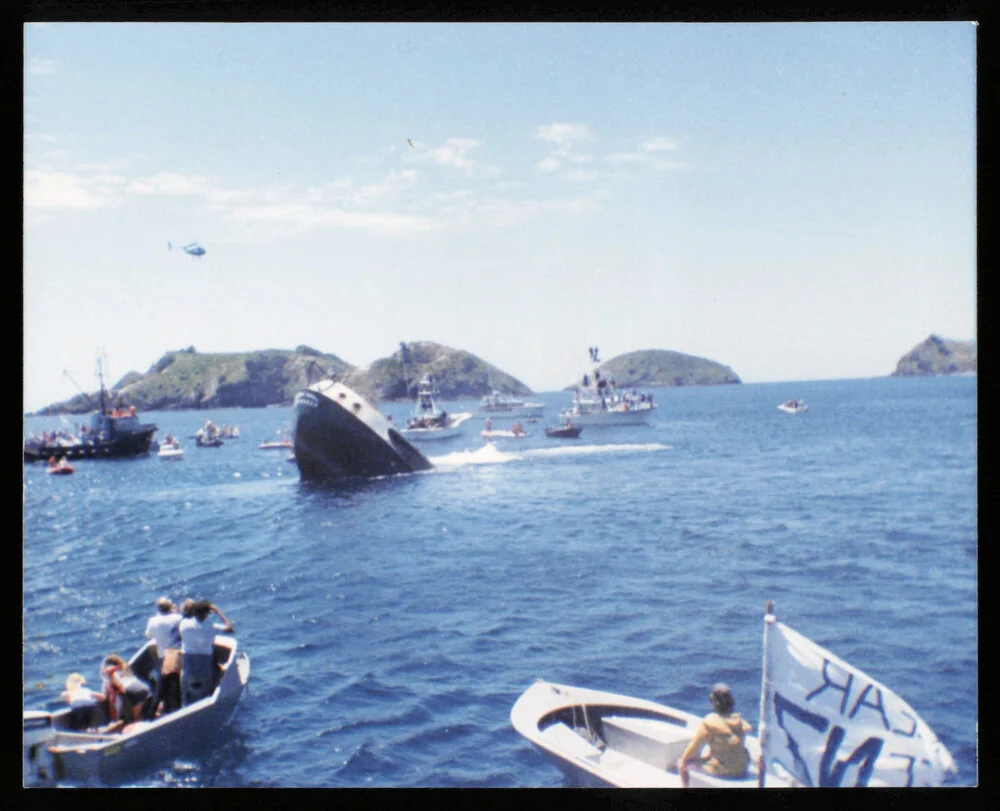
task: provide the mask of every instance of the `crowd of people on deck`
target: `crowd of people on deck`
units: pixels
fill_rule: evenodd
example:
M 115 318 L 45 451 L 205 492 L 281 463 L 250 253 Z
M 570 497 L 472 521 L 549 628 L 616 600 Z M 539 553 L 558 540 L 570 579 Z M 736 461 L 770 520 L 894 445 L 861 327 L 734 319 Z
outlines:
M 601 410 L 607 410 L 611 408 L 627 411 L 637 409 L 653 407 L 653 393 L 640 392 L 635 388 L 630 391 L 620 391 L 617 387 L 614 379 L 609 380 L 602 378 L 599 370 L 594 370 L 594 385 L 591 386 L 590 377 L 585 373 L 582 380 L 582 389 L 588 389 L 595 393 L 601 404 Z M 575 394 L 575 401 L 580 402 L 581 387 L 577 386 Z
M 118 654 L 108 654 L 100 665 L 101 691 L 86 688 L 86 679 L 81 673 L 72 673 L 67 677 L 61 699 L 71 706 L 71 725 L 75 730 L 96 727 L 98 706 L 106 701 L 108 724 L 99 731 L 106 732 L 119 730 L 130 724 L 168 714 L 210 695 L 217 685 L 222 670 L 214 662 L 214 639 L 217 632 L 232 633 L 235 626 L 207 599 L 185 599 L 178 608 L 168 597 L 161 597 L 155 601 L 156 612 L 147 622 L 145 636 L 154 642 L 155 665 L 150 671 L 148 680 L 139 677 Z M 221 622 L 210 621 L 211 614 L 217 615 Z

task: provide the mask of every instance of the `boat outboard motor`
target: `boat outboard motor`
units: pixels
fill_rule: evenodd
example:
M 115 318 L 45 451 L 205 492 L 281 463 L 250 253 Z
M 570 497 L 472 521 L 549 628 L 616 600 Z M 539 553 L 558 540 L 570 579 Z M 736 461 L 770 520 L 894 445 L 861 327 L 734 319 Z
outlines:
M 26 779 L 29 775 L 35 778 L 53 779 L 56 771 L 51 754 L 47 749 L 48 742 L 54 739 L 56 735 L 52 714 L 44 711 L 26 710 L 23 717 L 23 773 Z

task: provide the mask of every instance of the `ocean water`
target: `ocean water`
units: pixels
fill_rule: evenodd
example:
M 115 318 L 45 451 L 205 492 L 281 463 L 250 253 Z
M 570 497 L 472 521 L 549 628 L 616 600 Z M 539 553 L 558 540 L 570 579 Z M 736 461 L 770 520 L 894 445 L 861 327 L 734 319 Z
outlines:
M 831 381 L 658 390 L 658 410 L 648 426 L 585 429 L 578 440 L 548 440 L 541 429 L 571 397 L 565 393 L 542 394 L 549 415 L 524 438 L 483 446 L 477 422 L 467 422 L 465 436 L 421 446 L 437 467 L 429 472 L 335 488 L 301 483 L 285 452 L 257 449 L 292 422 L 291 409 L 145 413 L 141 417 L 182 438 L 186 459 L 84 460 L 73 476 L 48 477 L 42 465 L 24 465 L 23 600 L 23 707 L 54 708 L 66 674 L 79 669 L 93 682 L 104 654 L 136 650 L 156 596 L 211 598 L 232 621 L 251 662 L 250 684 L 233 722 L 207 746 L 128 778 L 124 786 L 287 787 L 561 787 L 569 783 L 509 725 L 511 705 L 536 678 L 642 697 L 702 714 L 713 682 L 728 681 L 744 716 L 757 727 L 764 600 L 773 599 L 780 619 L 902 695 L 941 738 L 959 765 L 958 785 L 977 784 L 977 379 L 960 377 Z M 189 438 L 206 418 L 240 426 L 241 438 L 218 449 L 198 449 Z M 806 400 L 809 412 L 789 417 L 775 407 L 790 396 Z M 60 427 L 59 417 L 26 419 L 25 432 Z M 410 407 L 393 403 L 383 409 L 402 420 Z M 453 412 L 476 405 L 467 401 L 443 404 Z

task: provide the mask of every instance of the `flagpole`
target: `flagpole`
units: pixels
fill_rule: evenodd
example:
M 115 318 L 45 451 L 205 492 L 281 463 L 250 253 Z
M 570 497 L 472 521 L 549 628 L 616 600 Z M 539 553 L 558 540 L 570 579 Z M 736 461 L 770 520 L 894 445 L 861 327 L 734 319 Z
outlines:
M 758 736 L 759 742 L 758 771 L 758 787 L 762 789 L 765 785 L 766 771 L 766 749 L 768 732 L 767 728 L 766 717 L 769 675 L 768 670 L 768 630 L 775 620 L 773 601 L 767 600 L 765 606 L 763 645 L 763 656 L 762 677 L 760 701 L 760 719 Z

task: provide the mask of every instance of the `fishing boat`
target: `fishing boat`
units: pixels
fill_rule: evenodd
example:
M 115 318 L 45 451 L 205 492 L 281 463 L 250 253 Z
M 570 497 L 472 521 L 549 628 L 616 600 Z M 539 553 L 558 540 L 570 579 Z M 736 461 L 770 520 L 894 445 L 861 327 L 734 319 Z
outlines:
M 928 726 L 906 702 L 888 688 L 776 619 L 768 602 L 764 630 L 764 664 L 759 735 L 743 737 L 749 766 L 743 775 L 730 777 L 709 774 L 700 767 L 708 748 L 688 754 L 688 786 L 702 788 L 885 786 L 938 786 L 957 772 L 953 759 Z M 640 698 L 539 680 L 518 697 L 510 713 L 512 727 L 577 785 L 630 788 L 681 788 L 684 784 L 679 763 L 704 721 L 697 715 Z
M 542 415 L 545 407 L 544 403 L 538 403 L 526 402 L 515 397 L 498 391 L 494 389 L 491 393 L 482 397 L 476 415 L 480 417 L 503 417 L 518 418 L 537 417 Z
M 553 438 L 578 438 L 582 431 L 582 426 L 573 426 L 571 422 L 557 427 L 549 427 L 545 429 L 546 436 Z
M 600 369 L 595 366 L 591 375 L 584 374 L 582 385 L 575 386 L 572 406 L 561 411 L 559 417 L 561 422 L 578 426 L 611 426 L 645 424 L 656 407 L 651 394 L 625 391 L 615 387 L 614 382 L 601 377 Z M 591 362 L 599 363 L 596 347 L 591 352 Z
M 206 448 L 216 448 L 220 447 L 224 444 L 224 440 L 216 436 L 206 436 L 200 432 L 195 435 L 195 442 L 197 447 Z
M 354 390 L 330 376 L 298 392 L 294 400 L 294 455 L 302 480 L 329 480 L 358 477 L 372 477 L 428 470 L 433 466 L 381 413 Z
M 802 413 L 808 410 L 808 405 L 803 402 L 803 401 L 795 399 L 791 399 L 779 405 L 777 408 L 784 413 L 793 414 Z
M 249 677 L 250 663 L 246 654 L 238 650 L 236 638 L 218 635 L 214 639 L 214 660 L 217 666 L 217 684 L 211 694 L 189 705 L 150 720 L 134 722 L 115 732 L 99 732 L 108 721 L 106 701 L 99 703 L 87 729 L 76 728 L 70 706 L 54 712 L 27 710 L 23 712 L 23 766 L 26 779 L 49 781 L 117 780 L 142 767 L 170 760 L 179 754 L 205 742 L 232 719 Z M 158 661 L 155 643 L 150 640 L 129 660 L 129 666 L 138 678 L 152 684 Z
M 126 407 L 122 398 L 115 407 L 109 406 L 110 397 L 105 389 L 101 365 L 98 361 L 97 372 L 100 384 L 99 401 L 99 411 L 91 415 L 90 428 L 75 441 L 69 441 L 59 438 L 28 438 L 23 447 L 24 462 L 43 461 L 53 457 L 57 459 L 98 458 L 116 458 L 131 457 L 148 454 L 157 428 L 155 424 L 141 424 L 134 406 Z
M 472 416 L 469 412 L 464 412 L 455 414 L 439 409 L 435 399 L 439 393 L 433 375 L 425 375 L 419 382 L 416 402 L 413 413 L 400 433 L 411 441 L 423 441 L 452 438 L 461 434 L 463 423 Z

